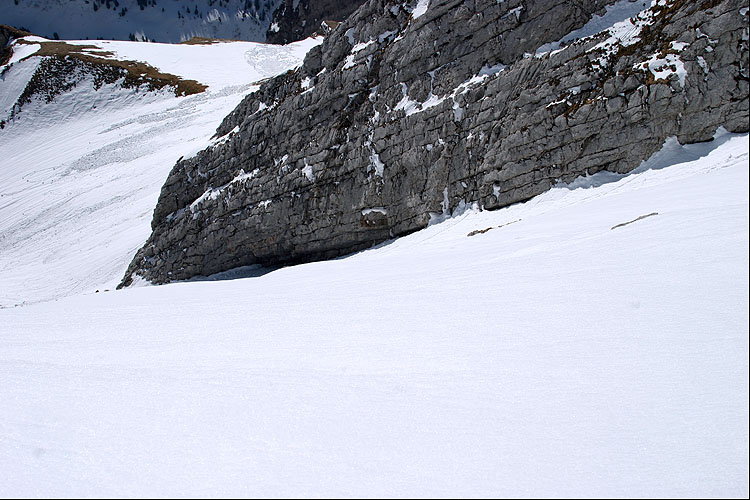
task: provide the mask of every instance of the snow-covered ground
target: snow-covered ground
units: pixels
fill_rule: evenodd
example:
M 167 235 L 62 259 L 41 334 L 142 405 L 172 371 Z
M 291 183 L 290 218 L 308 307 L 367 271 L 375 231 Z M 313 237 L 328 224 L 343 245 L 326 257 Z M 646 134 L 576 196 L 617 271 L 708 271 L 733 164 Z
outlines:
M 409 236 L 347 258 L 286 268 L 241 280 L 181 283 L 77 296 L 0 311 L 0 496 L 425 496 L 748 497 L 748 135 L 721 134 L 711 143 L 681 147 L 674 141 L 632 175 L 598 174 L 555 189 L 526 203 L 491 212 L 466 212 Z M 94 266 L 106 243 L 86 234 L 102 228 L 81 223 L 75 237 L 59 229 L 60 248 L 84 238 L 92 248 L 80 257 L 81 266 Z M 33 195 L 46 192 L 45 173 L 28 173 Z M 10 274 L 44 288 L 32 265 Z M 115 218 L 129 201 L 99 214 Z M 148 220 L 147 201 L 132 213 Z M 9 272 L 4 261 L 1 281 L 5 290 Z M 73 222 L 49 218 L 70 230 Z M 41 250 L 28 258 L 38 262 Z
M 113 53 L 115 59 L 145 61 L 163 72 L 178 75 L 184 78 L 196 80 L 214 89 L 219 89 L 226 86 L 258 81 L 282 73 L 299 64 L 309 49 L 322 42 L 322 37 L 307 39 L 284 46 L 247 42 L 220 42 L 192 45 L 185 44 L 145 43 L 114 41 L 97 41 L 83 40 L 66 42 L 75 45 L 93 45 L 104 51 Z
M 48 103 L 39 101 L 28 104 L 0 132 L 0 307 L 42 301 L 116 286 L 136 251 L 150 235 L 150 220 L 162 185 L 178 157 L 188 156 L 206 147 L 220 122 L 254 87 L 254 82 L 277 74 L 301 63 L 305 53 L 322 39 L 310 39 L 284 47 L 246 42 L 219 43 L 208 45 L 173 45 L 138 42 L 85 42 L 111 52 L 119 59 L 145 61 L 161 70 L 209 85 L 207 92 L 177 99 L 169 90 L 149 94 L 108 86 L 95 90 L 91 81 L 82 83 Z M 22 58 L 14 54 L 13 64 L 0 78 L 0 118 L 5 118 L 38 65 L 40 58 L 27 51 Z M 27 49 L 30 45 L 16 45 L 14 49 Z M 34 37 L 28 41 L 45 41 Z
M 179 98 L 166 91 L 147 94 L 82 84 L 48 104 L 30 103 L 0 134 L 0 497 L 103 496 L 463 496 L 569 496 L 573 497 L 748 496 L 748 136 L 719 132 L 712 143 L 680 146 L 674 139 L 630 176 L 601 173 L 558 187 L 530 201 L 493 212 L 466 211 L 408 236 L 346 258 L 274 270 L 251 269 L 233 273 L 253 278 L 203 281 L 111 291 L 146 238 L 159 190 L 175 161 L 208 145 L 218 123 L 253 87 L 253 82 L 296 65 L 315 40 L 284 48 L 241 43 L 190 46 L 86 41 L 123 59 L 143 60 L 162 70 L 210 85 L 206 93 Z M 0 119 L 5 117 L 38 64 L 37 45 L 20 46 L 0 82 Z M 630 33 L 625 19 L 644 6 L 623 0 L 561 43 L 614 25 L 613 36 Z

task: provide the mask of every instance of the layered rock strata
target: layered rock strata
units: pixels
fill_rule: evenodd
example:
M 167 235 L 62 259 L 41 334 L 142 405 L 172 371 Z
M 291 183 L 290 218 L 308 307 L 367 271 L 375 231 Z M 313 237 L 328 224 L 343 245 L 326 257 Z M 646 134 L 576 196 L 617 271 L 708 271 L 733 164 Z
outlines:
M 422 0 L 408 4 L 382 0 L 369 0 L 308 55 L 302 67 L 264 83 L 222 122 L 212 146 L 191 158 L 178 161 L 165 184 L 154 213 L 152 235 L 134 259 L 122 283 L 128 286 L 136 275 L 158 284 L 252 264 L 275 265 L 323 259 L 343 255 L 425 227 L 432 219 L 474 203 L 488 210 L 529 199 L 556 183 L 599 171 L 628 172 L 659 149 L 670 135 L 685 143 L 710 140 L 720 125 L 733 132 L 748 131 L 748 0 L 701 1 L 663 0 L 615 28 L 546 53 L 536 53 L 538 48 L 584 25 L 609 2 L 592 0 L 576 2 L 548 0 Z

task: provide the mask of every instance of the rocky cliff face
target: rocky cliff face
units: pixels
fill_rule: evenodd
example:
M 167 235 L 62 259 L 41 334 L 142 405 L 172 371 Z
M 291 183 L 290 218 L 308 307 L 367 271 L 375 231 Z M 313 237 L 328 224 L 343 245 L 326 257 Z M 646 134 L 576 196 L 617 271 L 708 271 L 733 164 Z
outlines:
M 748 0 L 701 1 L 663 0 L 618 28 L 570 44 L 560 50 L 534 55 L 538 48 L 582 26 L 608 1 L 505 0 L 422 0 L 408 4 L 384 0 L 370 0 L 309 54 L 301 68 L 265 83 L 259 91 L 247 97 L 219 128 L 214 145 L 196 156 L 178 162 L 167 180 L 154 213 L 152 235 L 134 259 L 122 283 L 127 286 L 137 275 L 156 283 L 211 274 L 243 265 L 292 263 L 339 256 L 425 227 L 431 220 L 473 203 L 490 210 L 527 199 L 548 189 L 554 183 L 603 170 L 626 173 L 659 149 L 667 137 L 676 135 L 682 143 L 710 140 L 719 125 L 736 132 L 748 130 Z
M 325 21 L 343 21 L 365 2 L 363 0 L 284 0 L 274 13 L 271 24 L 266 36 L 266 43 L 286 44 L 301 40 L 321 31 L 321 24 Z

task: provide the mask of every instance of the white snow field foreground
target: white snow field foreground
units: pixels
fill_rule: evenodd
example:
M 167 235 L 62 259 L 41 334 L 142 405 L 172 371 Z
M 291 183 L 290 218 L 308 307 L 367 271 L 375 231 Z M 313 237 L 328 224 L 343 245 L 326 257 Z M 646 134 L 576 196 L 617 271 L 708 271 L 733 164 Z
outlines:
M 748 135 L 719 134 L 713 142 L 682 147 L 673 141 L 635 173 L 625 176 L 598 174 L 555 189 L 528 202 L 492 212 L 469 211 L 411 235 L 346 258 L 280 269 L 255 278 L 181 283 L 78 296 L 0 310 L 0 496 L 223 496 L 320 497 L 361 496 L 748 497 Z

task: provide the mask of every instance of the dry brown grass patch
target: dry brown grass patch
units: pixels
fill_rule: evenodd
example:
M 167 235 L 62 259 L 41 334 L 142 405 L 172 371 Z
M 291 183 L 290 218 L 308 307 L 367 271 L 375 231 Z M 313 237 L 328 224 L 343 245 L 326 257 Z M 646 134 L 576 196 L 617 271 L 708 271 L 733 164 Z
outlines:
M 211 45 L 221 43 L 229 43 L 233 42 L 242 41 L 237 39 L 222 39 L 218 38 L 198 37 L 193 37 L 187 41 L 179 42 L 179 44 L 184 45 Z
M 19 39 L 19 43 L 42 45 L 40 49 L 33 56 L 60 57 L 69 57 L 87 63 L 95 65 L 101 65 L 124 70 L 126 79 L 125 86 L 131 87 L 146 83 L 151 90 L 160 89 L 169 86 L 173 88 L 176 95 L 181 96 L 196 94 L 204 91 L 209 87 L 197 81 L 184 79 L 176 75 L 161 72 L 156 68 L 140 61 L 114 59 L 114 53 L 102 49 L 93 45 L 75 45 L 58 41 L 32 42 Z

